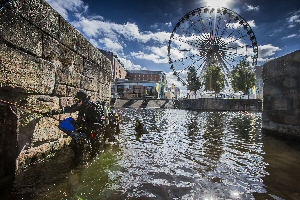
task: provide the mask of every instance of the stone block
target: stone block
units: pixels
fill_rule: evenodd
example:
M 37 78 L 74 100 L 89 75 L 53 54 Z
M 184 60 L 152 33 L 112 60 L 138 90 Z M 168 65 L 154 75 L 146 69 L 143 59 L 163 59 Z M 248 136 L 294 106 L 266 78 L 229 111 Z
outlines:
M 14 49 L 12 49 L 0 43 L 1 47 L 0 52 L 2 63 L 2 68 L 1 75 L 5 73 L 5 80 L 7 85 L 14 87 L 20 87 L 26 89 L 27 91 L 45 94 L 51 94 L 54 88 L 54 66 L 49 63 L 45 62 L 42 60 L 34 57 L 30 55 Z
M 98 91 L 98 83 L 97 79 L 93 78 L 91 78 L 83 76 L 81 80 L 81 87 L 86 90 L 97 91 Z
M 42 112 L 46 112 L 54 109 L 58 109 L 59 107 L 59 98 L 57 97 L 53 97 L 46 95 L 30 95 L 26 98 L 27 102 L 27 106 L 33 108 Z
M 94 62 L 90 60 L 86 60 L 84 63 L 83 69 L 83 73 L 82 73 L 85 77 L 98 78 L 99 76 L 99 72 L 100 70 L 98 65 Z
M 73 87 L 71 86 L 67 86 L 67 96 L 70 97 L 74 97 L 76 94 L 80 89 L 80 88 Z
M 27 0 L 25 1 L 10 1 L 8 8 L 10 8 L 13 12 L 17 13 L 29 21 L 33 24 L 38 27 L 44 32 L 46 32 L 56 38 L 60 37 L 59 36 L 59 25 L 58 21 L 60 16 L 58 12 L 53 9 L 46 1 L 42 0 Z
M 298 75 L 294 75 L 281 77 L 269 79 L 265 80 L 264 85 L 264 95 L 275 95 L 273 96 L 280 95 L 290 95 L 298 93 L 300 93 L 300 82 L 299 84 L 300 72 Z
M 283 97 L 281 98 L 276 98 L 272 99 L 274 100 L 272 104 L 272 109 L 270 110 L 277 110 L 286 111 L 290 110 L 290 104 L 289 99 Z
M 80 83 L 81 75 L 80 71 L 82 70 L 82 66 L 80 61 L 81 59 L 79 58 L 75 60 L 77 62 L 74 62 L 73 58 L 69 58 L 70 56 L 67 52 L 66 57 L 64 57 L 62 56 L 57 59 L 60 59 L 53 62 L 55 62 L 57 67 L 56 70 L 56 74 L 57 78 L 56 81 L 61 84 L 67 84 L 73 86 L 80 87 Z
M 67 92 L 66 88 L 68 87 L 66 85 L 56 84 L 54 90 L 54 95 L 59 96 L 66 96 Z
M 300 50 L 298 50 L 282 57 L 272 60 L 264 64 L 263 69 L 263 77 L 264 81 L 268 79 L 277 78 L 287 76 L 291 76 L 296 74 L 300 74 Z
M 42 32 L 36 27 L 32 24 L 17 15 L 16 15 L 8 9 L 4 8 L 0 13 L 0 34 L 3 40 L 8 42 L 12 45 L 22 49 L 25 51 L 38 57 L 42 57 Z
M 89 53 L 88 49 L 91 45 L 89 41 L 80 33 L 77 34 L 76 46 L 75 50 L 76 50 L 78 54 L 86 58 L 88 58 L 88 53 Z
M 81 74 L 76 72 L 74 71 L 75 70 L 71 71 L 69 78 L 68 85 L 70 85 L 76 87 L 80 87 L 81 79 Z
M 90 97 L 91 101 L 95 102 L 96 101 L 99 99 L 98 94 L 97 92 L 91 91 L 87 91 L 87 92 Z
M 59 55 L 60 57 L 61 49 L 60 51 L 61 46 L 58 40 L 54 38 L 47 35 L 44 35 L 43 42 L 43 58 L 44 58 L 49 61 L 58 60 Z
M 67 21 L 63 18 L 61 16 L 59 25 L 60 35 L 60 39 L 59 37 L 60 42 L 66 46 L 74 51 L 76 50 L 77 46 L 77 35 L 79 34 L 78 32 L 73 25 L 72 25 Z
M 99 49 L 95 48 L 91 43 L 89 46 L 89 52 L 88 56 L 89 54 L 88 59 L 91 60 L 92 60 L 99 65 L 100 65 L 101 62 L 103 58 L 103 54 L 101 53 Z
M 74 101 L 74 97 L 61 97 L 60 100 L 60 107 L 64 107 L 73 105 L 75 102 Z

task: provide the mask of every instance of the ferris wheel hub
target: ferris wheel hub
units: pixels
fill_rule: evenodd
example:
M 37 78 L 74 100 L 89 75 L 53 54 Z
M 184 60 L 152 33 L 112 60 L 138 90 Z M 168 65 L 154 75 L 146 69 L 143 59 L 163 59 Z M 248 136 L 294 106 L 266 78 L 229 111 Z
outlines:
M 213 50 L 211 51 L 215 53 L 219 51 L 219 45 L 215 44 L 213 45 L 212 45 L 211 49 Z

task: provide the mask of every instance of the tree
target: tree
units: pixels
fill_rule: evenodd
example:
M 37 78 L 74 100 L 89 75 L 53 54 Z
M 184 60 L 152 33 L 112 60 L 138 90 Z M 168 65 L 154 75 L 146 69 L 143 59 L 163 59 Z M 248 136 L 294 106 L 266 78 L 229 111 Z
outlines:
M 205 86 L 205 90 L 215 91 L 215 93 L 218 93 L 224 88 L 225 84 L 225 76 L 221 71 L 221 67 L 217 65 L 210 65 L 207 70 L 205 76 L 204 74 Z
M 196 94 L 196 92 L 200 89 L 201 85 L 201 83 L 199 77 L 197 77 L 197 72 L 195 67 L 190 65 L 189 70 L 187 74 L 187 79 L 186 79 L 188 84 L 187 85 L 187 89 L 191 91 L 194 91 L 195 96 Z
M 253 87 L 255 84 L 255 73 L 250 66 L 249 62 L 244 59 L 240 61 L 240 62 L 232 71 L 232 76 L 231 74 L 232 80 L 232 86 L 235 92 L 240 91 L 244 92 L 244 94 L 247 94 L 249 99 L 249 89 Z

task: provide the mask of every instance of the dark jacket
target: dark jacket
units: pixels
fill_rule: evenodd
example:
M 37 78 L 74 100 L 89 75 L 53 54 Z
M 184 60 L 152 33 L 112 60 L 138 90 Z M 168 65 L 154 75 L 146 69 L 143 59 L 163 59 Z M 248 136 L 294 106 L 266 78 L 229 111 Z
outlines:
M 72 113 L 78 111 L 79 111 L 77 121 L 77 125 L 81 127 L 93 127 L 97 125 L 101 120 L 103 113 L 101 113 L 101 109 L 99 109 L 97 105 L 93 102 L 89 100 L 85 102 L 80 106 L 79 106 L 76 104 L 74 104 L 70 106 L 64 107 L 58 110 L 52 110 L 51 113 L 52 115 L 59 114 Z

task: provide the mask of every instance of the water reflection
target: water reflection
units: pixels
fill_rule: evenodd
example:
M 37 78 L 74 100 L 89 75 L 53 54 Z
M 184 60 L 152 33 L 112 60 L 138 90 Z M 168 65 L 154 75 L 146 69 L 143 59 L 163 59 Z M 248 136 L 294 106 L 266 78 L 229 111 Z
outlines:
M 65 179 L 56 179 L 55 186 L 43 185 L 44 190 L 35 195 L 44 199 L 65 199 L 130 199 L 139 198 L 162 199 L 254 199 L 255 196 L 274 197 L 274 193 L 268 193 L 267 188 L 264 181 L 269 180 L 270 175 L 265 169 L 269 166 L 265 159 L 266 155 L 264 149 L 272 153 L 270 146 L 265 148 L 261 131 L 261 113 L 231 112 L 204 112 L 166 109 L 124 109 L 122 113 L 122 123 L 116 144 L 107 146 L 96 158 L 83 160 L 78 167 L 72 168 L 70 173 L 65 172 L 60 175 Z M 140 132 L 135 129 L 136 117 L 146 126 L 145 131 Z M 271 158 L 267 156 L 269 162 L 274 162 Z M 276 188 L 272 190 L 277 192 Z
M 122 136 L 124 140 L 120 145 L 128 159 L 121 160 L 121 166 L 125 166 L 126 176 L 120 179 L 120 184 L 118 189 L 135 197 L 144 196 L 160 198 L 185 198 L 200 199 L 206 197 L 224 197 L 251 198 L 253 192 L 265 192 L 261 178 L 267 174 L 264 169 L 265 164 L 261 155 L 261 144 L 253 142 L 249 143 L 240 139 L 241 136 L 245 137 L 246 131 L 249 135 L 253 135 L 253 130 L 257 134 L 254 127 L 259 126 L 260 121 L 250 120 L 253 118 L 260 118 L 259 114 L 238 113 L 216 112 L 206 112 L 167 110 L 127 110 L 128 115 L 145 117 L 143 119 L 148 122 L 149 133 L 142 135 L 139 141 L 134 141 L 129 139 L 132 133 L 131 128 L 130 121 L 124 121 L 124 130 L 126 130 Z M 238 132 L 238 126 L 244 126 L 242 133 Z M 251 117 L 246 117 L 244 122 L 243 117 L 248 115 Z

